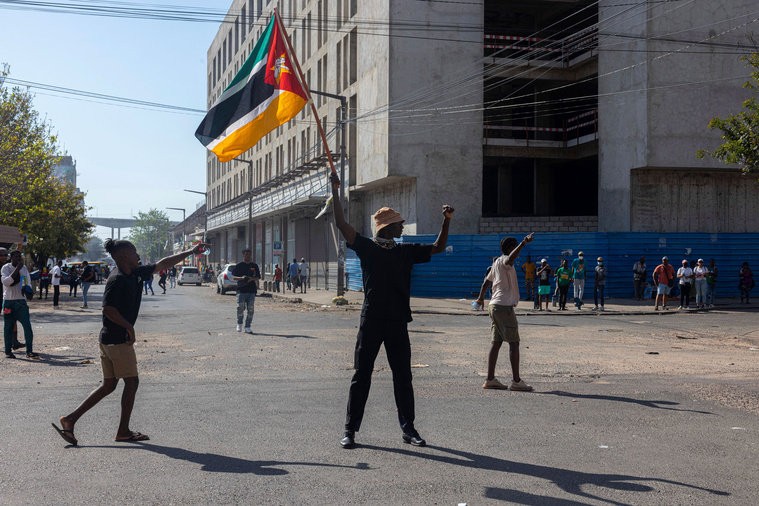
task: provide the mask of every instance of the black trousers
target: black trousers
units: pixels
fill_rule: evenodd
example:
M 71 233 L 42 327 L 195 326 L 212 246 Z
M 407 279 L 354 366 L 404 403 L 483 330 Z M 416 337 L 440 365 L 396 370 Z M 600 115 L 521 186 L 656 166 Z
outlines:
M 688 284 L 680 284 L 679 287 L 681 292 L 680 299 L 680 305 L 683 307 L 689 307 L 689 299 L 691 284 L 687 283 Z
M 58 285 L 53 285 L 54 290 L 53 303 L 54 307 L 58 306 L 59 304 L 60 290 L 60 286 Z
M 566 303 L 567 299 L 569 284 L 565 285 L 559 285 L 559 307 L 562 308 L 566 307 Z
M 408 322 L 362 317 L 360 323 L 355 350 L 354 361 L 355 372 L 350 385 L 345 428 L 350 431 L 359 431 L 371 384 L 371 377 L 376 357 L 383 342 L 393 377 L 394 395 L 397 408 L 399 421 L 402 431 L 413 430 L 413 423 L 415 418 L 411 366 L 410 362 L 411 356 L 410 342 L 407 327 Z

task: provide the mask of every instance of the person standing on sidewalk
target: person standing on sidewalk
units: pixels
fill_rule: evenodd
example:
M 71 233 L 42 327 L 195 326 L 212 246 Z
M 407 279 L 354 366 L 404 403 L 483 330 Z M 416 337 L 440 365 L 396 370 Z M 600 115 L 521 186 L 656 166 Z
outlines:
M 247 248 L 242 251 L 243 257 L 243 261 L 235 265 L 233 272 L 233 280 L 237 281 L 237 331 L 241 332 L 243 328 L 243 317 L 247 309 L 247 314 L 245 318 L 245 333 L 252 334 L 251 325 L 254 312 L 254 306 L 257 289 L 257 282 L 261 276 L 258 264 L 252 262 L 252 250 Z
M 753 273 L 749 266 L 749 262 L 743 262 L 741 269 L 739 271 L 739 286 L 741 301 L 742 304 L 745 298 L 745 303 L 749 305 L 750 299 L 750 293 L 755 285 L 753 278 Z
M 584 259 L 584 253 L 580 251 L 577 258 L 572 262 L 572 275 L 574 283 L 574 293 L 575 305 L 580 310 L 583 304 L 582 300 L 584 293 L 584 289 L 586 278 L 586 263 Z
M 15 250 L 10 253 L 10 262 L 2 266 L 0 273 L 3 289 L 4 343 L 6 358 L 16 358 L 12 351 L 12 347 L 14 343 L 14 329 L 18 321 L 24 329 L 26 352 L 27 359 L 39 359 L 39 355 L 33 352 L 33 332 L 30 320 L 29 309 L 24 291 L 32 290 L 30 297 L 34 295 L 30 282 L 31 278 L 28 270 L 23 262 L 21 251 Z
M 13 330 L 12 345 L 12 350 L 16 350 L 25 346 L 18 341 L 17 328 L 17 324 L 14 324 Z M 8 262 L 8 252 L 6 248 L 0 246 L 0 271 Z M 3 304 L 3 295 L 4 289 L 0 288 L 0 310 L 2 310 Z
M 679 278 L 679 288 L 681 293 L 680 298 L 680 305 L 677 309 L 689 309 L 689 299 L 693 278 L 693 270 L 688 266 L 688 261 L 684 259 L 682 262 L 682 267 L 677 270 L 677 278 Z
M 531 256 L 527 254 L 526 261 L 523 265 L 522 263 L 521 269 L 524 274 L 525 278 L 526 300 L 533 300 L 535 293 L 534 284 L 537 265 L 531 260 Z
M 671 288 L 676 278 L 674 269 L 668 262 L 668 257 L 664 256 L 662 259 L 662 264 L 656 267 L 653 273 L 653 279 L 657 292 L 655 303 L 655 311 L 659 311 L 659 301 L 661 297 L 663 309 L 668 310 L 667 301 Z
M 176 266 L 172 266 L 170 270 L 169 269 L 169 274 L 170 288 L 176 288 L 176 282 L 177 270 Z
M 696 293 L 696 307 L 703 309 L 706 307 L 707 297 L 707 277 L 709 270 L 704 264 L 703 259 L 698 259 L 696 267 L 693 269 L 694 279 L 694 285 Z
M 68 272 L 69 283 L 70 289 L 69 296 L 72 296 L 72 292 L 74 298 L 76 297 L 78 288 L 80 281 L 79 271 L 76 266 L 72 266 Z
M 595 310 L 604 311 L 604 292 L 607 274 L 607 270 L 603 263 L 603 257 L 597 257 L 597 265 L 595 268 L 594 297 Z M 600 308 L 599 305 L 599 295 L 600 297 Z
M 45 293 L 45 300 L 47 300 L 49 291 L 50 277 L 50 271 L 46 264 L 40 267 L 39 273 L 40 277 L 39 292 L 39 298 L 41 301 L 43 289 Z
M 560 268 L 556 270 L 555 276 L 557 280 L 557 285 L 559 289 L 559 298 L 558 302 L 559 306 L 559 310 L 566 310 L 566 305 L 569 285 L 572 283 L 572 273 L 568 266 L 568 262 L 566 259 L 562 259 Z
M 716 291 L 716 287 L 718 274 L 718 269 L 716 265 L 715 261 L 712 257 L 709 262 L 708 271 L 706 275 L 707 285 L 707 303 L 710 307 L 714 307 L 714 295 Z
M 82 308 L 88 308 L 88 298 L 87 300 L 88 291 L 91 285 L 95 278 L 95 274 L 92 268 L 87 261 L 83 261 L 82 266 L 83 266 L 83 270 L 81 278 L 82 286 L 83 304 Z
M 450 221 L 455 210 L 447 204 L 443 206 L 444 219 L 438 236 L 434 244 L 420 244 L 396 243 L 395 239 L 402 235 L 404 221 L 398 212 L 388 207 L 381 208 L 373 216 L 376 227 L 376 235 L 373 239 L 362 237 L 345 219 L 339 194 L 340 180 L 334 172 L 330 177 L 332 192 L 335 224 L 351 249 L 355 251 L 360 260 L 365 294 L 354 357 L 355 372 L 350 384 L 344 436 L 339 442 L 343 448 L 352 448 L 355 444 L 355 434 L 360 428 L 369 391 L 374 363 L 380 348 L 384 344 L 393 379 L 395 398 L 403 442 L 418 446 L 426 445 L 414 426 L 415 414 L 411 367 L 411 349 L 408 331 L 408 322 L 412 321 L 410 305 L 411 273 L 414 264 L 429 262 L 432 255 L 445 251 Z
M 281 268 L 280 268 L 278 264 L 275 264 L 274 275 L 275 288 L 275 292 L 279 293 L 280 291 L 280 287 L 282 279 L 283 272 Z
M 287 277 L 288 275 L 289 284 L 292 288 L 293 293 L 295 293 L 299 281 L 298 268 L 298 264 L 296 259 L 294 258 L 292 263 L 289 264 L 288 268 Z
M 306 293 L 307 284 L 308 278 L 308 272 L 309 268 L 308 264 L 305 260 L 305 258 L 301 258 L 301 262 L 298 266 L 300 287 L 301 287 L 301 293 Z
M 134 245 L 130 241 L 107 239 L 104 245 L 106 251 L 111 255 L 117 266 L 109 277 L 103 295 L 103 312 L 102 327 L 99 337 L 99 343 L 103 380 L 100 386 L 89 394 L 81 404 L 71 413 L 59 419 L 61 427 L 52 424 L 60 436 L 67 442 L 73 445 L 79 444 L 74 435 L 74 426 L 82 416 L 115 390 L 120 378 L 125 382 L 121 402 L 121 416 L 115 438 L 115 442 L 131 442 L 148 440 L 149 436 L 130 430 L 129 425 L 139 381 L 134 344 L 136 340 L 134 325 L 137 319 L 142 298 L 143 280 L 157 270 L 163 270 L 193 254 L 201 254 L 209 245 L 200 243 L 192 249 L 162 259 L 156 264 L 140 265 L 140 257 Z
M 492 296 L 488 306 L 488 310 L 491 321 L 491 331 L 492 341 L 487 361 L 487 374 L 483 389 L 507 389 L 519 391 L 531 391 L 532 387 L 526 384 L 520 377 L 519 364 L 520 359 L 519 350 L 520 339 L 517 320 L 514 310 L 519 301 L 519 289 L 514 263 L 523 247 L 534 239 L 532 232 L 519 243 L 512 237 L 506 237 L 501 240 L 500 247 L 502 255 L 495 260 L 482 285 L 477 300 L 479 306 L 483 307 L 485 294 L 492 285 Z M 504 341 L 509 343 L 509 354 L 513 380 L 508 387 L 495 377 L 495 369 L 500 349 Z
M 549 307 L 548 307 L 551 296 L 550 295 L 551 290 L 550 281 L 553 276 L 553 273 L 552 269 L 545 258 L 541 260 L 541 266 L 536 273 L 539 280 L 538 293 L 539 298 L 538 301 L 538 311 L 542 311 L 542 303 L 545 299 L 546 311 L 550 311 Z
M 51 280 L 53 287 L 54 291 L 53 304 L 54 309 L 59 309 L 60 287 L 62 276 L 62 261 L 58 260 L 56 264 L 53 268 L 51 272 Z
M 633 277 L 636 301 L 642 301 L 646 286 L 647 270 L 645 263 L 646 261 L 645 257 L 640 257 L 639 261 L 634 264 L 633 269 Z

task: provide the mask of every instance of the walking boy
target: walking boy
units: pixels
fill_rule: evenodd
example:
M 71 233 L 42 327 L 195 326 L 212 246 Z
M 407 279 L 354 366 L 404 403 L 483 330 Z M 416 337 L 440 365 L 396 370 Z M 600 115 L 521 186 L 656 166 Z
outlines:
M 252 334 L 251 325 L 254 312 L 254 306 L 257 289 L 256 281 L 260 280 L 260 270 L 257 264 L 252 262 L 252 250 L 247 248 L 243 250 L 243 261 L 235 265 L 233 272 L 233 280 L 237 281 L 237 331 L 242 332 L 243 316 L 247 309 L 247 314 L 245 318 L 245 333 Z
M 444 220 L 439 234 L 434 244 L 398 244 L 394 240 L 401 236 L 404 222 L 399 213 L 385 206 L 375 213 L 376 236 L 372 239 L 361 236 L 345 220 L 338 192 L 341 182 L 335 173 L 330 176 L 332 188 L 335 223 L 351 249 L 355 251 L 361 262 L 362 273 L 365 295 L 355 349 L 354 362 L 355 371 L 350 386 L 344 435 L 339 444 L 345 448 L 352 448 L 355 444 L 355 432 L 359 431 L 369 391 L 374 362 L 384 341 L 388 362 L 392 371 L 395 398 L 403 442 L 418 446 L 427 445 L 414 427 L 415 414 L 411 367 L 411 350 L 407 324 L 411 321 L 410 298 L 411 271 L 414 264 L 429 262 L 432 255 L 443 252 L 446 246 L 449 226 L 454 209 L 447 205 L 443 206 Z
M 492 342 L 487 362 L 487 376 L 482 388 L 489 389 L 507 389 L 521 391 L 531 391 L 532 387 L 526 384 L 521 378 L 519 372 L 519 340 L 518 324 L 514 309 L 519 301 L 518 283 L 514 266 L 514 262 L 525 245 L 533 240 L 533 233 L 529 233 L 519 244 L 513 236 L 502 239 L 500 245 L 502 256 L 495 260 L 481 287 L 477 302 L 480 306 L 484 305 L 484 295 L 492 285 L 492 296 L 488 306 L 488 310 L 491 320 L 491 328 Z M 504 341 L 509 343 L 510 353 L 510 360 L 513 379 L 508 387 L 495 377 L 495 369 L 499 352 Z
M 88 395 L 86 399 L 70 414 L 60 418 L 61 427 L 52 424 L 61 437 L 70 444 L 77 445 L 78 442 L 74 435 L 74 427 L 78 419 L 116 389 L 119 379 L 124 379 L 124 388 L 121 401 L 121 416 L 115 439 L 118 442 L 144 441 L 150 439 L 147 435 L 132 431 L 129 427 L 129 423 L 139 382 L 137 369 L 136 356 L 134 351 L 135 333 L 134 327 L 139 311 L 144 280 L 156 270 L 166 269 L 193 254 L 200 254 L 208 244 L 198 244 L 194 248 L 163 259 L 156 264 L 140 265 L 140 257 L 134 245 L 130 241 L 107 239 L 104 246 L 115 262 L 117 267 L 109 276 L 103 296 L 103 326 L 100 333 L 100 355 L 104 378 L 102 384 Z

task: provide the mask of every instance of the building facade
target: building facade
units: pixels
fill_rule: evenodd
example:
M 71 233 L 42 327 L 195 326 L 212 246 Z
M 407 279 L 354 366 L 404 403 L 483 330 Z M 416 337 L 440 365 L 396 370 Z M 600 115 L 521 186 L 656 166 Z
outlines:
M 739 56 L 749 51 L 750 7 L 747 0 L 726 0 L 717 6 L 707 2 L 661 2 L 474 0 L 466 3 L 389 0 L 234 0 L 207 54 L 207 107 L 211 107 L 241 66 L 277 7 L 311 89 L 345 97 L 348 122 L 341 123 L 340 101 L 314 94 L 314 102 L 336 161 L 344 155 L 349 219 L 361 234 L 371 234 L 371 215 L 381 206 L 395 207 L 404 217 L 407 234 L 430 234 L 439 230 L 443 203 L 456 207 L 453 234 L 480 234 L 531 231 L 556 232 L 658 231 L 681 232 L 759 232 L 758 192 L 751 180 L 711 159 L 696 160 L 696 150 L 718 146 L 720 134 L 707 130 L 709 118 L 737 112 L 749 92 L 740 87 L 749 74 Z M 334 288 L 339 244 L 329 213 L 315 221 L 327 198 L 327 165 L 313 115 L 307 108 L 297 118 L 273 131 L 238 159 L 222 164 L 209 151 L 207 161 L 208 237 L 214 245 L 212 261 L 235 262 L 248 245 L 266 274 L 293 259 L 307 258 L 311 265 L 311 286 Z M 337 126 L 346 127 L 346 145 L 342 154 Z

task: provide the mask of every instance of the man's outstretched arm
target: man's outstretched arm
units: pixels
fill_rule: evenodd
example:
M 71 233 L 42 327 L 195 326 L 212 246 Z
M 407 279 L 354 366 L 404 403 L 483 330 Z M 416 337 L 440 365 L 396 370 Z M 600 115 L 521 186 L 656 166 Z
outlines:
M 449 205 L 444 205 L 443 208 L 444 220 L 439 234 L 432 248 L 431 253 L 432 255 L 444 252 L 446 247 L 449 229 L 450 221 L 455 210 Z
M 201 254 L 206 248 L 210 248 L 209 244 L 202 243 L 197 245 L 193 248 L 177 254 L 163 258 L 156 263 L 155 270 L 154 272 L 160 272 L 161 270 L 168 269 L 180 262 L 192 254 Z
M 333 213 L 336 225 L 347 242 L 349 244 L 353 244 L 356 237 L 356 231 L 345 219 L 341 200 L 340 202 L 339 191 L 341 182 L 337 174 L 333 173 L 330 176 L 330 181 L 332 188 Z

